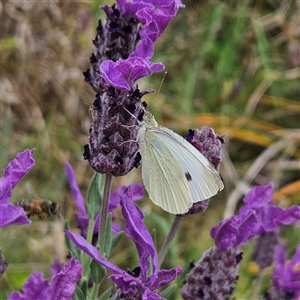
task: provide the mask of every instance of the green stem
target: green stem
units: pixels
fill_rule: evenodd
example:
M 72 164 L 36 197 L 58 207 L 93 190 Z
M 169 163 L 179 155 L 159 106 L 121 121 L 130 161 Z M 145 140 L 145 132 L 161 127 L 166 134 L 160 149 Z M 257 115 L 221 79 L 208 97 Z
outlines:
M 159 266 L 161 266 L 162 262 L 163 262 L 166 255 L 174 238 L 176 233 L 183 218 L 184 217 L 180 215 L 176 215 L 176 217 L 175 217 L 171 228 L 165 240 L 158 256 L 159 262 Z
M 94 284 L 90 292 L 89 298 L 87 299 L 99 299 L 97 298 L 99 290 L 101 284 L 99 283 L 94 283 Z
M 110 174 L 106 174 L 104 187 L 102 203 L 101 210 L 101 217 L 99 230 L 98 243 L 100 247 L 100 252 L 105 258 L 106 256 L 105 252 L 104 254 L 105 241 L 106 225 L 108 210 L 109 195 L 110 193 L 112 179 L 112 175 Z

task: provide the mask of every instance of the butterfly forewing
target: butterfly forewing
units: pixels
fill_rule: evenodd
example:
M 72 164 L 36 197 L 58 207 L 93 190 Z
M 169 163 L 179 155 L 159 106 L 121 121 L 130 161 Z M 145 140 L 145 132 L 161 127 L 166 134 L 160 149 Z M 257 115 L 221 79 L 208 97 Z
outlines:
M 162 137 L 151 130 L 146 130 L 144 136 L 139 140 L 139 144 L 142 157 L 142 175 L 145 186 L 151 200 L 157 205 L 166 211 L 175 214 L 182 214 L 188 211 L 192 204 L 186 179 L 175 157 L 161 138 Z
M 187 212 L 192 205 L 194 203 L 208 199 L 213 196 L 219 191 L 223 189 L 223 183 L 218 173 L 210 162 L 194 147 L 182 137 L 171 130 L 165 127 L 158 125 L 151 113 L 145 112 L 144 121 L 138 133 L 138 141 L 142 158 L 142 175 L 145 186 L 151 200 L 156 204 L 168 212 L 175 214 L 182 214 Z

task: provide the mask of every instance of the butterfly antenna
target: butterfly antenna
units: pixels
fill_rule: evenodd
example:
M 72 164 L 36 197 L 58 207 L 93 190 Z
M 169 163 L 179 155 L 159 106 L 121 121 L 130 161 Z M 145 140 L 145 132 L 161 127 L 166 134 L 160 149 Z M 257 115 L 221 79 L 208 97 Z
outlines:
M 141 125 L 141 122 L 137 119 L 138 118 L 134 115 L 128 110 L 124 107 L 122 108 L 129 113 L 133 118 L 135 118 L 139 125 Z M 135 126 L 137 125 L 132 125 Z
M 157 93 L 156 97 L 158 97 L 158 96 L 160 92 L 165 79 L 167 74 L 167 71 L 165 71 L 163 78 L 161 82 L 158 90 Z

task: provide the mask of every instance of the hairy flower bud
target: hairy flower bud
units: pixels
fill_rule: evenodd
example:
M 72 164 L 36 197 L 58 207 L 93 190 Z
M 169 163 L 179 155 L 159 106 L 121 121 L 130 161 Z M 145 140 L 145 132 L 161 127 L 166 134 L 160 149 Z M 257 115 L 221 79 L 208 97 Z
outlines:
M 205 126 L 198 130 L 199 129 L 191 130 L 191 128 L 186 136 L 186 140 L 188 141 L 212 163 L 218 171 L 221 160 L 221 147 L 224 142 L 224 137 L 216 134 L 213 129 Z
M 182 299 L 189 300 L 196 299 L 209 300 L 213 299 L 217 300 L 225 299 L 232 294 L 236 282 L 238 278 L 237 275 L 237 268 L 240 261 L 241 261 L 242 255 L 237 249 L 231 248 L 225 251 L 222 251 L 215 247 L 205 252 L 200 260 L 194 266 L 191 271 L 186 277 L 186 281 L 181 291 Z
M 133 91 L 129 91 L 117 89 L 110 87 L 104 95 L 97 94 L 93 105 L 91 108 L 92 122 L 90 130 L 89 145 L 85 146 L 84 156 L 90 163 L 94 170 L 100 173 L 110 173 L 115 176 L 119 176 L 127 174 L 133 168 L 139 165 L 141 157 L 137 153 L 138 149 L 138 145 L 136 141 L 136 137 L 138 129 L 137 124 L 137 120 L 142 121 L 144 110 L 141 104 L 141 100 L 142 96 L 150 91 L 140 92 L 137 88 Z
M 205 126 L 200 129 L 194 129 L 193 131 L 191 128 L 185 138 L 190 143 L 211 162 L 214 167 L 218 170 L 221 162 L 221 148 L 224 141 L 224 137 L 216 134 L 213 129 Z M 190 209 L 185 215 L 196 214 L 205 211 L 209 204 L 209 199 L 202 201 L 193 204 L 193 205 Z

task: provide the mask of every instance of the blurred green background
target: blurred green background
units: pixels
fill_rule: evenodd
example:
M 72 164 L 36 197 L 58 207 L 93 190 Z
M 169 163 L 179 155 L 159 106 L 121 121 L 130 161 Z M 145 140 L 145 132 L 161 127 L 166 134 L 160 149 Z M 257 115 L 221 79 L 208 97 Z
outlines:
M 187 269 L 190 262 L 198 260 L 203 252 L 213 245 L 209 235 L 209 229 L 226 216 L 232 215 L 241 204 L 241 199 L 252 185 L 274 182 L 276 191 L 274 201 L 283 208 L 300 203 L 299 192 L 300 188 L 299 177 L 300 57 L 299 42 L 300 34 L 299 1 L 244 1 L 184 1 L 186 8 L 180 10 L 156 44 L 154 62 L 160 61 L 165 65 L 167 73 L 159 93 L 150 94 L 143 98 L 159 122 L 185 136 L 189 128 L 213 127 L 218 135 L 225 135 L 225 144 L 223 148 L 223 161 L 220 171 L 226 188 L 212 200 L 206 212 L 185 218 L 163 267 L 168 268 L 179 265 Z M 82 72 L 89 68 L 89 58 L 94 49 L 91 41 L 95 36 L 98 19 L 105 17 L 99 6 L 113 1 L 70 2 L 66 1 L 3 1 L 0 6 L 1 18 L 1 161 L 1 169 L 22 150 L 35 148 L 36 165 L 14 190 L 12 203 L 24 199 L 47 199 L 60 203 L 62 217 L 69 220 L 76 231 L 73 213 L 76 208 L 67 181 L 64 166 L 66 161 L 70 162 L 75 171 L 78 183 L 84 196 L 94 171 L 83 158 L 83 145 L 88 144 L 88 132 L 90 125 L 89 108 L 94 98 L 94 91 L 84 80 Z M 67 253 L 64 243 L 63 222 L 53 217 L 45 221 L 35 221 L 29 226 L 11 226 L 1 230 L 1 247 L 9 267 L 0 280 L 0 299 L 5 299 L 13 290 L 20 289 L 32 271 L 41 271 L 49 278 L 49 267 L 55 257 L 65 262 Z M 240 279 L 234 294 L 237 299 L 251 299 L 251 289 L 256 282 L 260 271 L 250 266 L 253 241 L 242 249 L 245 253 L 240 272 Z M 146 215 L 146 223 L 150 229 L 156 228 L 159 248 L 171 225 L 173 217 L 153 205 L 150 200 L 146 199 L 139 203 Z M 134 268 L 137 263 L 136 252 L 132 243 L 124 239 L 113 253 L 112 261 L 124 268 Z M 291 255 L 299 242 L 297 227 L 285 228 L 283 239 Z M 153 88 L 157 91 L 164 76 L 163 72 L 138 81 L 141 90 Z M 141 182 L 140 168 L 121 178 L 114 178 L 113 190 L 124 183 Z M 184 275 L 177 279 L 178 287 L 182 286 Z

